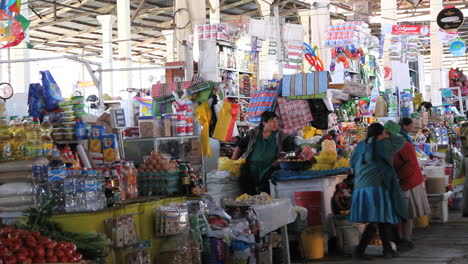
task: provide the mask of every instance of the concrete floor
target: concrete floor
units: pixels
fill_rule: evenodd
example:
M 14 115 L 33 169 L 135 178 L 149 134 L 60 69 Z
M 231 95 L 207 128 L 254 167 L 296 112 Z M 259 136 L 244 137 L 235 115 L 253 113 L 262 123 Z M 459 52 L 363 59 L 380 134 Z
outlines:
M 449 222 L 442 224 L 432 224 L 426 228 L 415 229 L 413 239 L 415 246 L 413 250 L 399 253 L 399 257 L 391 259 L 385 259 L 376 257 L 371 260 L 363 261 L 357 261 L 353 260 L 349 257 L 337 256 L 339 257 L 327 257 L 321 260 L 317 260 L 300 262 L 293 262 L 298 264 L 303 263 L 313 264 L 318 263 L 346 264 L 359 263 L 386 264 L 418 264 L 422 263 L 435 264 L 468 264 L 468 218 L 462 218 L 460 212 L 451 212 L 449 218 Z

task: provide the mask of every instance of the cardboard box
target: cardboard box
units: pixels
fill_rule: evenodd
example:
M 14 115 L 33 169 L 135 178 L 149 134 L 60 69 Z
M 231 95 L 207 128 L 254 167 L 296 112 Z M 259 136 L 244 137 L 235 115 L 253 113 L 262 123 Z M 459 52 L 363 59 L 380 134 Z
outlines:
M 361 97 L 363 96 L 367 96 L 367 86 L 364 84 L 359 83 L 355 82 L 345 82 L 344 90 L 343 91 L 348 94 Z
M 337 99 L 345 101 L 347 101 L 351 100 L 351 98 L 350 94 L 344 92 L 344 91 L 332 89 L 328 89 L 327 91 L 329 96 L 333 99 Z
M 106 112 L 105 111 L 96 121 L 96 125 L 105 126 L 106 130 L 106 133 L 112 133 L 112 128 L 111 123 L 112 123 L 110 114 Z
M 222 17 L 222 22 L 225 22 L 235 27 L 240 28 L 245 24 L 248 25 L 250 22 L 251 17 L 250 16 L 242 15 L 227 15 Z

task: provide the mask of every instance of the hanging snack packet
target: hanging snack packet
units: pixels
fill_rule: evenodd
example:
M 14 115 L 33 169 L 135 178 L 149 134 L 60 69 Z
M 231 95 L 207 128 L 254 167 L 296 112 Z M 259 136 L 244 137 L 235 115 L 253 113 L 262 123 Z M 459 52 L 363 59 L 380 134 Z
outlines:
M 53 111 L 53 110 L 57 109 L 58 105 L 59 102 L 63 100 L 60 88 L 59 87 L 52 76 L 50 72 L 51 71 L 45 70 L 47 71 L 42 71 L 40 72 L 42 76 L 42 83 L 44 94 L 45 103 L 47 111 Z

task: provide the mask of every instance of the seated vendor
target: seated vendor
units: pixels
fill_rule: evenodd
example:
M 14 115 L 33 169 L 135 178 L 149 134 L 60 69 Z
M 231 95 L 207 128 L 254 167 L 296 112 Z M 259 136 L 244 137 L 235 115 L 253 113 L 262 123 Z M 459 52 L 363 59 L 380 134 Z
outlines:
M 245 159 L 246 163 L 241 171 L 240 181 L 243 192 L 250 194 L 257 194 L 263 191 L 269 192 L 269 185 L 268 181 L 273 170 L 277 165 L 277 161 L 281 153 L 294 150 L 293 138 L 286 135 L 279 130 L 278 117 L 274 112 L 264 112 L 261 116 L 261 121 L 259 126 L 248 131 L 247 134 L 237 145 L 232 158 L 234 160 L 241 158 Z

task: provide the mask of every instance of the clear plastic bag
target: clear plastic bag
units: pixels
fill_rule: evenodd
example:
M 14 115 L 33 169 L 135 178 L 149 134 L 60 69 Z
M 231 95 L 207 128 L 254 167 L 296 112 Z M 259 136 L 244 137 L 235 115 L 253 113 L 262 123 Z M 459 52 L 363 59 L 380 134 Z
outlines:
M 168 236 L 175 235 L 183 233 L 187 233 L 190 229 L 189 220 L 188 210 L 186 204 L 169 204 L 171 205 L 160 207 L 155 210 L 155 235 L 158 237 Z

